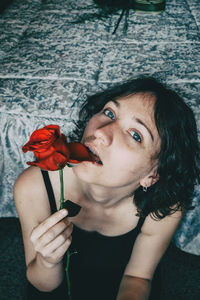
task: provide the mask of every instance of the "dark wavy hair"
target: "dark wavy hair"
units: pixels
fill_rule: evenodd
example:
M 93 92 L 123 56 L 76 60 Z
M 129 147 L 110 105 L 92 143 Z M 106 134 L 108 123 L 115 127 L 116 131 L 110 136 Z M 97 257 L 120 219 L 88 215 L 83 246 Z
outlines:
M 160 219 L 179 210 L 193 209 L 191 205 L 194 191 L 194 185 L 200 182 L 200 151 L 197 133 L 197 128 L 193 112 L 180 96 L 177 93 L 166 87 L 155 79 L 150 77 L 146 77 L 131 80 L 122 84 L 118 84 L 104 91 L 88 97 L 81 109 L 79 114 L 80 120 L 78 124 L 79 139 L 82 134 L 88 120 L 95 114 L 102 110 L 104 106 L 108 101 L 121 98 L 137 93 L 149 93 L 155 97 L 154 116 L 156 125 L 161 141 L 161 148 L 158 157 L 158 173 L 160 177 L 158 181 L 144 192 L 141 186 L 134 192 L 134 200 L 138 211 L 138 215 L 143 216 L 150 214 L 155 219 Z

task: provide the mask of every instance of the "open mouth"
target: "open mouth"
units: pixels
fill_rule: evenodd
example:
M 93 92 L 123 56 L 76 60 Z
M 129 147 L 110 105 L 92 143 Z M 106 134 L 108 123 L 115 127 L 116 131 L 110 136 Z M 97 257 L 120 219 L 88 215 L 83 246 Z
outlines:
M 95 162 L 96 163 L 100 165 L 104 165 L 103 164 L 99 156 L 87 146 L 86 147 L 87 149 L 92 158 Z

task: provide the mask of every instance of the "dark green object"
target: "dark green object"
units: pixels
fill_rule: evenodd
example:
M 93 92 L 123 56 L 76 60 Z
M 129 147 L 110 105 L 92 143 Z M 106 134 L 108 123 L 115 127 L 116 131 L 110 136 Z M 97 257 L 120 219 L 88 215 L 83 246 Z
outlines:
M 145 12 L 159 12 L 164 11 L 165 7 L 165 0 L 134 0 L 134 9 L 138 11 Z
M 164 11 L 165 7 L 165 0 L 94 0 L 95 3 L 102 7 L 108 7 L 120 9 L 134 9 L 138 11 L 145 12 L 159 12 Z
M 120 9 L 133 9 L 134 7 L 135 0 L 94 0 L 95 3 L 102 7 L 106 7 L 106 6 L 108 7 Z
M 73 217 L 75 216 L 80 212 L 81 206 L 69 200 L 68 200 L 64 202 L 63 207 L 64 209 L 65 207 L 68 211 L 68 217 Z

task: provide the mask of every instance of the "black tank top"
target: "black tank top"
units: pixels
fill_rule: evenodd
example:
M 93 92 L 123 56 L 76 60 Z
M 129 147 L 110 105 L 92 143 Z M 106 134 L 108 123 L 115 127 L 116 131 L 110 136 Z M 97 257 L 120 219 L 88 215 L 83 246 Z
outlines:
M 105 236 L 97 232 L 88 232 L 74 225 L 72 236 L 72 243 L 70 247 L 70 252 L 73 253 L 70 258 L 70 277 L 72 293 L 72 300 L 115 300 L 124 271 L 131 255 L 134 243 L 144 221 L 144 218 L 140 218 L 136 227 L 127 233 L 117 236 L 111 237 Z M 57 211 L 55 198 L 47 170 L 42 172 L 48 196 L 52 214 Z M 67 299 L 66 285 L 62 283 L 62 297 L 60 297 L 60 290 L 59 293 L 59 300 Z M 58 300 L 58 295 L 53 298 L 49 297 L 50 298 L 34 298 L 37 299 L 54 299 Z M 44 294 L 53 294 L 51 293 L 41 293 Z

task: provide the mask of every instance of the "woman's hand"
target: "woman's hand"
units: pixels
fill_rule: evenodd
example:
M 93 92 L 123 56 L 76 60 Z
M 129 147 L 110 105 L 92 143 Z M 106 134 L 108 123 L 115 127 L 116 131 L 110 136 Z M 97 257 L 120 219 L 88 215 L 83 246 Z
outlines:
M 31 234 L 30 239 L 37 254 L 36 259 L 40 261 L 44 266 L 48 268 L 52 268 L 62 260 L 64 255 L 69 247 L 71 243 L 72 239 L 71 235 L 73 230 L 73 224 L 69 222 L 68 217 L 67 219 L 68 212 L 66 209 L 62 209 L 49 217 L 36 227 L 33 230 Z

